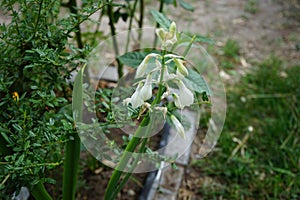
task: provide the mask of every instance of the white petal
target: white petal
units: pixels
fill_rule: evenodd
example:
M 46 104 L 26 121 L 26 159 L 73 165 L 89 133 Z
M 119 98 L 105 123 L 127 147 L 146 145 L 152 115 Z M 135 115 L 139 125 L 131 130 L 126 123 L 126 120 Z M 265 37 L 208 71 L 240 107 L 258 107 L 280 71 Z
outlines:
M 145 65 L 145 60 L 143 60 L 141 64 L 138 66 L 135 76 L 135 78 L 138 78 L 143 76 L 147 67 L 146 63 Z
M 190 106 L 194 101 L 194 96 L 192 92 L 188 89 L 182 81 L 180 81 L 178 82 L 179 92 L 179 100 L 180 102 L 183 107 L 188 106 Z
M 149 74 L 148 73 L 146 81 L 144 85 L 141 90 L 141 97 L 143 101 L 145 101 L 152 97 L 152 76 L 153 75 Z
M 127 98 L 123 100 L 123 105 L 125 106 L 129 106 L 127 105 L 131 102 L 131 98 Z
M 172 80 L 176 78 L 176 75 L 174 74 L 169 74 L 167 66 L 166 66 L 162 69 L 164 70 L 163 77 L 163 81 L 166 82 L 170 80 Z
M 179 58 L 183 59 L 184 57 L 183 56 L 179 56 L 174 54 L 167 54 L 163 57 L 166 58 L 176 58 L 181 59 Z
M 184 128 L 177 118 L 173 115 L 171 115 L 171 119 L 173 124 L 174 124 L 175 128 L 180 136 L 184 139 L 186 139 L 185 134 Z
M 143 105 L 144 102 L 141 97 L 141 90 L 143 86 L 142 82 L 141 84 L 140 82 L 136 90 L 133 94 L 131 98 L 131 103 L 133 108 L 136 108 L 142 105 Z
M 176 74 L 176 78 L 179 80 L 183 80 L 185 77 L 178 69 L 177 67 Z
M 184 107 L 181 102 L 178 95 L 175 93 L 172 94 L 172 95 L 174 99 L 175 106 L 180 109 L 183 109 Z
M 147 65 L 150 59 L 150 58 L 154 57 L 158 57 L 160 55 L 155 53 L 151 53 L 147 55 L 142 62 L 138 67 L 136 73 L 135 78 L 138 78 L 144 76 L 145 72 L 147 68 Z
M 165 119 L 167 112 L 167 107 L 155 107 L 154 109 L 158 111 L 161 111 L 163 113 L 164 119 Z
M 161 41 L 164 41 L 165 38 L 167 33 L 163 28 L 158 28 L 157 30 L 156 28 L 156 33 L 158 37 L 159 37 Z

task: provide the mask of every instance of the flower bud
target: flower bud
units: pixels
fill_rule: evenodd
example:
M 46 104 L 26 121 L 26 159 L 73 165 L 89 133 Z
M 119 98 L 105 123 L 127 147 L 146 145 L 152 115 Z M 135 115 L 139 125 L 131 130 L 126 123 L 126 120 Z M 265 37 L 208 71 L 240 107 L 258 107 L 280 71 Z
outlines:
M 183 126 L 179 121 L 174 115 L 170 115 L 172 116 L 170 117 L 172 122 L 175 127 L 175 128 L 180 136 L 184 139 L 186 139 L 185 134 L 184 128 Z
M 171 46 L 177 42 L 177 35 L 176 26 L 175 22 L 172 22 L 170 26 L 168 31 L 167 31 L 162 28 L 157 29 L 156 32 L 157 36 L 159 37 L 162 42 L 162 47 L 165 48 L 169 46 Z
M 183 63 L 184 63 L 184 61 L 180 59 L 174 59 L 175 65 L 176 65 L 178 70 L 182 75 L 187 76 L 188 76 L 188 71 L 186 67 L 185 67 Z
M 19 101 L 19 96 L 18 92 L 15 91 L 12 93 L 12 97 L 14 101 Z

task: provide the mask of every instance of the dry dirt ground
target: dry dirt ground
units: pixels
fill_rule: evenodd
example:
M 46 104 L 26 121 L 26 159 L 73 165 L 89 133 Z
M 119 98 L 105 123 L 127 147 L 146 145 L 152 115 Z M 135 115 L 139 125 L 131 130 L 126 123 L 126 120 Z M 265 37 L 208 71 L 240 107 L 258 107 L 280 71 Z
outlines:
M 180 12 L 170 9 L 166 9 L 177 22 L 181 30 L 207 35 L 212 37 L 220 47 L 229 39 L 234 39 L 241 45 L 241 55 L 245 57 L 246 61 L 252 62 L 255 61 L 261 61 L 273 54 L 291 64 L 299 63 L 300 53 L 296 49 L 296 44 L 300 42 L 300 0 L 258 0 L 254 9 L 255 14 L 247 10 L 247 0 L 215 0 L 195 1 L 188 1 L 195 7 L 195 11 L 191 14 L 190 12 L 180 9 Z

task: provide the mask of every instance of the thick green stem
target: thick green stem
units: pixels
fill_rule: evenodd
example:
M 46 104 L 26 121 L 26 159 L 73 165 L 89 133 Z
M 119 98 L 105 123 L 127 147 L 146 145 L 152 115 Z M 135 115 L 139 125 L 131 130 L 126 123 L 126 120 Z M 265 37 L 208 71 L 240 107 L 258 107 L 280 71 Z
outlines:
M 145 150 L 145 149 L 147 142 L 147 138 L 143 138 L 143 139 L 140 149 L 138 153 L 139 153 L 137 158 L 135 159 L 133 164 L 132 165 L 130 172 L 126 173 L 124 177 L 120 183 L 115 191 L 114 195 L 113 195 L 112 199 L 115 199 L 117 195 L 121 190 L 127 182 L 136 166 L 139 160 L 140 154 L 144 152 Z
M 148 114 L 147 116 L 145 116 L 140 125 L 136 131 L 134 136 L 129 143 L 126 148 L 122 156 L 118 165 L 117 169 L 115 169 L 111 177 L 106 190 L 104 199 L 107 200 L 113 200 L 113 197 L 117 188 L 117 185 L 121 176 L 124 172 L 120 171 L 120 167 L 121 168 L 127 164 L 130 158 L 129 154 L 133 152 L 140 142 L 141 138 L 139 137 L 141 133 L 142 129 L 141 127 L 145 126 L 148 122 L 149 118 Z
M 35 185 L 31 191 L 30 191 L 32 196 L 37 200 L 52 200 L 51 196 L 49 194 L 46 190 L 43 183 L 39 182 L 39 183 Z

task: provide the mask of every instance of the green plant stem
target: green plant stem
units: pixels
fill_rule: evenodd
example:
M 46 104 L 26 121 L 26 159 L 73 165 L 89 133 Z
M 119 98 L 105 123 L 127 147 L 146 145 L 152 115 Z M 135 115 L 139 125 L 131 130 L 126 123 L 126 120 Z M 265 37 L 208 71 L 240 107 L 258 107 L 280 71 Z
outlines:
M 139 30 L 138 37 L 138 44 L 139 42 L 138 47 L 139 49 L 140 47 L 140 45 L 142 37 L 142 31 L 141 29 L 143 28 L 144 12 L 144 0 L 140 0 L 140 15 L 138 24 L 139 26 L 140 32 Z
M 91 16 L 101 9 L 108 5 L 108 3 L 105 3 L 99 7 L 92 12 L 87 15 L 83 17 L 73 26 L 69 29 L 67 31 L 65 34 L 68 35 L 73 31 L 75 30 L 73 29 L 77 29 L 75 28 L 86 20 Z M 63 6 L 68 7 L 68 4 L 60 4 Z
M 52 198 L 46 190 L 43 183 L 41 182 L 39 182 L 39 183 L 35 185 L 31 191 L 30 191 L 32 196 L 37 200 L 52 200 Z
M 82 40 L 80 24 L 76 24 L 75 27 L 75 29 L 77 29 L 76 33 L 75 31 L 75 35 L 78 47 L 81 49 L 84 47 L 83 44 Z M 69 0 L 68 4 L 67 4 L 70 11 L 70 12 L 76 16 L 76 20 L 79 21 L 79 18 L 77 10 L 77 4 L 76 0 Z
M 116 34 L 115 25 L 114 27 L 114 22 L 113 9 L 112 2 L 108 1 L 107 9 L 107 13 L 109 18 L 109 24 L 111 32 L 115 54 L 116 57 L 119 55 L 119 50 L 117 42 L 115 37 L 114 37 Z M 116 58 L 117 64 L 118 70 L 118 76 L 120 79 L 123 75 L 123 66 L 121 62 L 120 62 L 118 58 Z
M 126 43 L 125 52 L 128 52 L 128 49 L 130 41 L 131 32 L 133 19 L 134 17 L 134 15 L 136 8 L 138 0 L 135 0 L 134 4 L 132 9 L 130 9 L 130 17 L 128 29 L 127 39 Z M 129 5 L 129 2 L 128 3 Z
M 185 57 L 188 53 L 192 46 L 192 45 L 196 38 L 196 36 L 194 35 L 191 40 L 189 44 L 185 50 L 183 54 L 183 57 Z
M 75 36 L 78 48 L 81 49 L 85 48 L 82 40 L 82 36 L 81 32 L 80 23 L 78 23 L 75 25 L 75 29 L 78 30 L 75 32 Z M 77 9 L 78 9 L 76 0 L 69 0 L 67 7 L 69 8 L 70 12 L 76 16 L 76 20 L 79 21 L 80 21 L 80 17 L 79 17 Z M 88 70 L 85 71 L 84 82 L 89 83 L 90 79 L 90 77 L 88 71 Z M 84 55 L 81 54 L 80 56 L 83 58 L 84 58 Z
M 161 13 L 163 13 L 164 4 L 164 0 L 160 0 L 160 4 L 159 11 Z M 157 44 L 157 40 L 158 38 L 156 34 L 155 33 L 154 43 L 153 41 L 153 46 L 154 48 Z M 160 27 L 159 23 L 156 23 L 156 28 L 159 28 Z
M 102 18 L 104 14 L 104 12 L 101 12 L 99 15 L 98 22 L 96 26 L 95 31 L 93 37 L 93 39 L 91 43 L 92 46 L 95 46 L 96 40 L 97 35 L 99 31 L 98 31 L 100 27 Z
M 38 26 L 41 14 L 42 7 L 43 3 L 43 0 L 40 2 L 39 9 L 37 19 L 34 26 L 34 38 L 35 36 L 35 35 L 37 31 L 36 31 Z
M 128 162 L 130 158 L 129 154 L 133 152 L 136 148 L 140 142 L 141 138 L 140 137 L 142 127 L 146 126 L 149 120 L 149 110 L 146 115 L 142 121 L 140 125 L 136 131 L 133 138 L 132 139 L 128 144 L 123 154 L 117 167 L 114 171 L 109 181 L 105 194 L 104 199 L 107 200 L 113 200 L 116 194 L 116 191 L 120 191 L 123 187 L 118 187 L 117 185 L 121 177 L 124 172 L 120 171 L 120 166 L 125 166 Z M 156 98 L 154 100 L 151 105 L 153 106 L 159 103 L 163 90 L 163 86 L 164 85 L 160 84 Z M 164 55 L 166 54 L 166 50 L 162 50 L 162 67 L 166 67 L 165 64 L 165 60 Z M 145 145 L 144 140 L 139 151 L 142 152 L 145 150 Z M 164 70 L 162 68 L 161 72 L 161 78 L 160 82 L 161 84 L 162 80 Z M 130 176 L 130 174 L 126 174 L 128 175 L 125 175 L 126 181 L 127 181 Z M 122 181 L 119 185 L 121 186 L 127 183 Z
M 118 165 L 119 166 L 123 166 L 128 162 L 130 158 L 127 154 L 133 152 L 139 143 L 141 139 L 139 136 L 141 132 L 141 127 L 146 125 L 148 120 L 148 116 L 149 115 L 145 116 L 140 125 L 136 131 L 134 136 L 126 147 L 126 148 L 122 156 Z M 117 189 L 117 185 L 121 176 L 123 173 L 123 172 L 118 170 L 118 166 L 117 169 L 115 169 L 109 181 L 105 194 L 104 199 L 107 200 L 112 200 L 114 195 L 115 190 Z
M 124 186 L 125 185 L 132 174 L 132 173 L 136 166 L 139 160 L 140 154 L 141 153 L 143 153 L 148 140 L 147 138 L 143 138 L 143 140 L 141 146 L 141 147 L 138 153 L 139 153 L 137 158 L 135 159 L 133 165 L 132 163 L 133 167 L 132 165 L 130 172 L 126 173 L 124 177 L 115 191 L 114 195 L 113 195 L 112 199 L 114 199 Z

